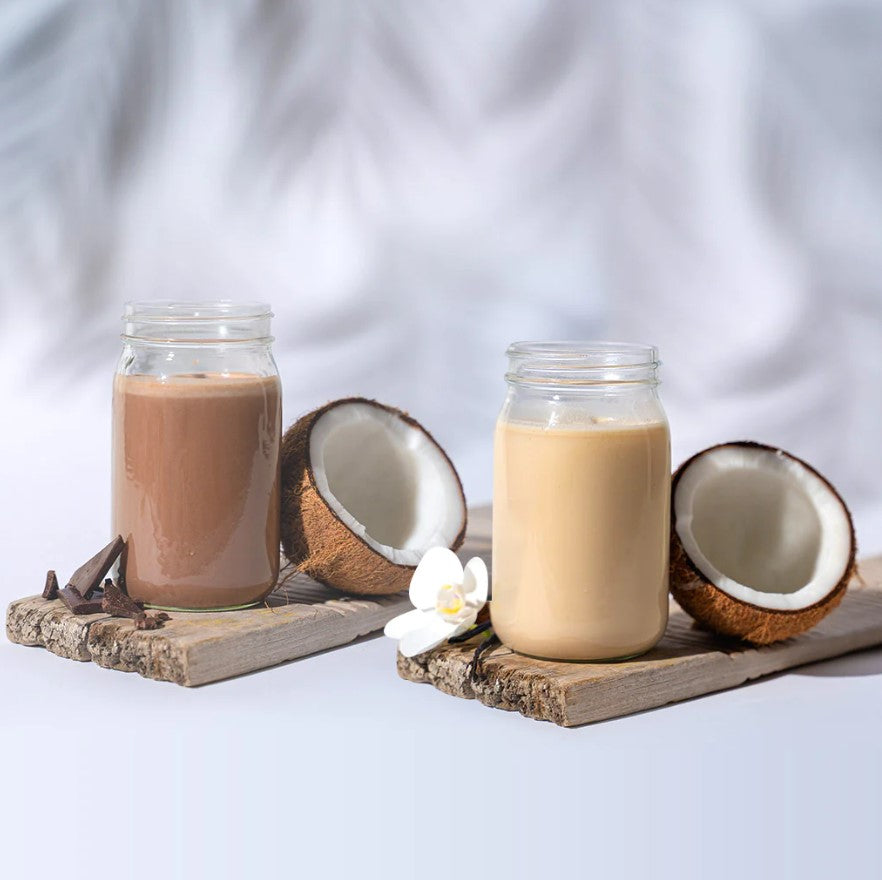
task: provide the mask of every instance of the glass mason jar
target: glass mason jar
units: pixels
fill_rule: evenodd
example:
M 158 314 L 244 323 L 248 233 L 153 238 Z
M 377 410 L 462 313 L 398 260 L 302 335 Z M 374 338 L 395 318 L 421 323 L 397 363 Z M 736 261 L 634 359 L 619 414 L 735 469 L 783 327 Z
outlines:
M 667 420 L 657 393 L 658 351 L 652 346 L 612 343 L 515 343 L 509 347 L 508 392 L 496 425 L 494 451 L 493 548 L 491 616 L 494 630 L 503 643 L 515 651 L 541 658 L 581 661 L 623 659 L 649 651 L 662 636 L 667 622 L 670 501 L 670 438 Z
M 153 301 L 129 303 L 125 306 L 123 347 L 113 384 L 113 429 L 112 508 L 113 530 L 127 541 L 121 568 L 130 597 L 158 608 L 218 610 L 247 606 L 262 600 L 276 584 L 279 567 L 279 483 L 281 424 L 281 384 L 271 350 L 270 306 L 258 303 Z

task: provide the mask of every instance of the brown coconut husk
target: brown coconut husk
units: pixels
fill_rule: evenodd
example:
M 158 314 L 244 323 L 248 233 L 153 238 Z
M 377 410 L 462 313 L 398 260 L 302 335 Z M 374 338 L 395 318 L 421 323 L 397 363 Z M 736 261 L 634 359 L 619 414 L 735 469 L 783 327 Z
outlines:
M 289 428 L 283 437 L 281 457 L 281 538 L 283 550 L 289 561 L 300 571 L 320 582 L 346 592 L 369 595 L 391 594 L 407 589 L 416 566 L 396 565 L 377 551 L 349 529 L 322 497 L 315 482 L 309 455 L 311 431 L 320 417 L 337 406 L 354 403 L 367 404 L 394 414 L 409 425 L 421 431 L 441 451 L 457 481 L 463 509 L 462 525 L 450 548 L 456 550 L 463 544 L 467 523 L 465 498 L 460 478 L 448 456 L 430 433 L 418 422 L 402 410 L 365 398 L 353 397 L 333 401 L 305 415 Z
M 757 645 L 766 645 L 799 635 L 811 629 L 839 605 L 856 570 L 856 538 L 851 512 L 838 492 L 826 478 L 802 459 L 783 450 L 750 440 L 716 445 L 696 454 L 679 466 L 672 479 L 670 581 L 671 592 L 681 608 L 707 629 Z M 680 477 L 695 459 L 709 452 L 728 446 L 748 447 L 765 450 L 782 455 L 797 462 L 821 479 L 842 504 L 848 518 L 851 536 L 850 554 L 842 576 L 834 588 L 820 601 L 804 609 L 789 611 L 764 608 L 733 598 L 708 581 L 687 554 L 676 532 L 673 500 Z

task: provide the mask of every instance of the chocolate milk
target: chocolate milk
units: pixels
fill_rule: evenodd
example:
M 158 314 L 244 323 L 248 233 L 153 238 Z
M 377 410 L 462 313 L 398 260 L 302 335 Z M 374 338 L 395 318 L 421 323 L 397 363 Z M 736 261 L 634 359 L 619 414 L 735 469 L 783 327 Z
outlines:
M 237 606 L 259 601 L 275 586 L 279 566 L 279 474 L 281 411 L 279 379 L 239 374 L 191 374 L 159 378 L 137 375 L 115 377 L 113 400 L 113 530 L 127 540 L 126 585 L 131 597 L 160 607 L 201 609 Z
M 492 592 L 491 615 L 494 628 L 504 644 L 517 651 L 537 657 L 566 660 L 614 659 L 642 653 L 659 641 L 667 622 L 670 455 L 668 427 L 661 422 L 628 426 L 600 423 L 584 429 L 544 428 L 499 421 L 495 437 Z

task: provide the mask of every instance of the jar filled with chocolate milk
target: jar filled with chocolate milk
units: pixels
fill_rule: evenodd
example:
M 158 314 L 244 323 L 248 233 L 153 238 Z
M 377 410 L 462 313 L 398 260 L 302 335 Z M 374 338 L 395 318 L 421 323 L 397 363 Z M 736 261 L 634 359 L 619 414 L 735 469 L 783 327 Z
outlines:
M 112 529 L 127 541 L 123 568 L 128 595 L 160 609 L 218 610 L 243 607 L 259 602 L 274 588 L 279 572 L 279 477 L 281 429 L 281 385 L 271 350 L 270 307 L 259 303 L 153 301 L 127 304 L 125 309 L 123 347 L 113 386 Z
M 497 636 L 514 651 L 541 658 L 582 661 L 624 659 L 644 653 L 659 641 L 667 624 L 670 473 L 670 441 L 668 423 L 657 393 L 658 355 L 654 347 L 633 344 L 563 343 L 517 343 L 509 347 L 508 393 L 497 422 L 494 447 L 493 546 L 491 618 Z

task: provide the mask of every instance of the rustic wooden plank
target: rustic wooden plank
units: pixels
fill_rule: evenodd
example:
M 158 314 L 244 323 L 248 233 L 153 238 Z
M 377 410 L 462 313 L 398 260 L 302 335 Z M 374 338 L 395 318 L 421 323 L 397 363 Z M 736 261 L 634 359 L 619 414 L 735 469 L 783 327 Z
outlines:
M 383 597 L 349 597 L 300 575 L 289 578 L 271 594 L 264 607 L 221 613 L 170 612 L 171 619 L 159 630 L 135 631 L 133 621 L 102 614 L 74 616 L 60 600 L 48 600 L 36 595 L 10 603 L 7 613 L 7 635 L 11 641 L 24 645 L 41 646 L 64 658 L 94 662 L 106 668 L 139 673 L 145 677 L 191 686 L 213 682 L 339 646 L 382 628 L 389 619 L 411 608 L 406 593 Z M 489 553 L 489 510 L 475 511 L 474 526 L 476 546 Z
M 89 628 L 98 615 L 74 616 L 59 599 L 45 600 L 38 596 L 12 602 L 7 612 L 7 634 L 11 641 L 26 645 L 39 645 L 62 657 L 83 661 L 91 660 L 86 644 Z
M 774 645 L 756 649 L 736 641 L 723 639 L 696 627 L 690 618 L 672 602 L 669 626 L 660 644 L 643 657 L 619 663 L 560 663 L 523 657 L 502 646 L 486 653 L 476 676 L 471 678 L 471 663 L 478 640 L 458 645 L 445 645 L 412 659 L 397 656 L 398 673 L 407 680 L 430 684 L 445 693 L 465 699 L 475 699 L 490 707 L 520 712 L 529 717 L 571 727 L 617 717 L 724 690 L 786 669 L 882 644 L 882 557 L 861 562 L 859 578 L 853 583 L 840 607 L 808 634 Z M 489 535 L 489 516 L 484 515 L 479 526 Z
M 222 613 L 170 612 L 170 619 L 160 630 L 135 630 L 133 621 L 101 614 L 75 616 L 58 600 L 46 600 L 37 595 L 10 603 L 7 615 L 7 634 L 11 641 L 26 645 L 39 645 L 64 658 L 95 662 L 103 667 L 140 674 L 148 678 L 196 686 L 259 669 L 347 643 L 383 627 L 388 620 L 411 606 L 405 594 L 383 597 L 349 597 L 297 575 L 291 583 L 273 593 L 264 607 Z

